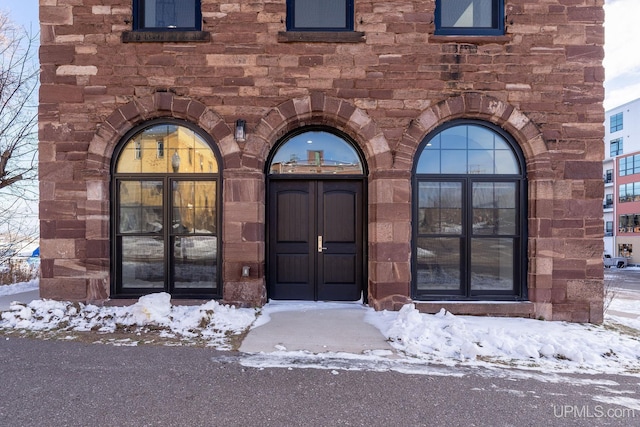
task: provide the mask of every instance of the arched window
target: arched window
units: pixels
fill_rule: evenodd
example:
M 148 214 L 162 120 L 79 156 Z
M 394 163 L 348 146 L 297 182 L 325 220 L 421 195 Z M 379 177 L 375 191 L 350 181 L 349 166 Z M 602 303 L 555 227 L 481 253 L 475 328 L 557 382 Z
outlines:
M 219 161 L 210 139 L 201 131 L 186 123 L 170 119 L 152 121 L 131 131 L 115 150 L 112 171 L 112 215 L 111 220 L 112 242 L 112 296 L 137 296 L 148 293 L 166 291 L 177 297 L 215 297 L 220 295 L 219 275 L 220 185 Z
M 510 300 L 526 298 L 526 185 L 524 158 L 516 142 L 503 130 L 491 124 L 479 121 L 461 120 L 447 123 L 429 134 L 421 143 L 414 168 L 413 249 L 412 259 L 413 295 L 416 299 L 441 299 Z
M 342 175 L 363 174 L 364 170 L 360 157 L 352 145 L 343 138 L 333 133 L 318 129 L 305 129 L 300 133 L 296 133 L 279 146 L 271 158 L 269 170 L 269 175 L 284 174 L 320 174 L 329 175 L 338 174 Z

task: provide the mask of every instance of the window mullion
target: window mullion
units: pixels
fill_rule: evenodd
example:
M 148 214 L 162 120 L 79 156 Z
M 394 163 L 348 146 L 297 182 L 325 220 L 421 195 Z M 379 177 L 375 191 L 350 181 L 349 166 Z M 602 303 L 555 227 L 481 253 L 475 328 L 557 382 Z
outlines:
M 173 273 L 173 268 L 174 258 L 172 236 L 173 211 L 174 205 L 173 207 L 174 194 L 173 187 L 175 180 L 168 176 L 164 178 L 166 188 L 163 201 L 164 207 L 164 211 L 163 238 L 166 250 L 165 257 L 165 290 L 170 293 L 172 293 Z
M 461 274 L 461 282 L 463 289 L 463 295 L 468 299 L 471 295 L 471 268 L 472 248 L 471 244 L 473 236 L 473 195 L 471 179 L 467 178 L 462 181 L 462 199 L 463 223 L 461 239 L 462 239 L 461 256 L 463 263 Z

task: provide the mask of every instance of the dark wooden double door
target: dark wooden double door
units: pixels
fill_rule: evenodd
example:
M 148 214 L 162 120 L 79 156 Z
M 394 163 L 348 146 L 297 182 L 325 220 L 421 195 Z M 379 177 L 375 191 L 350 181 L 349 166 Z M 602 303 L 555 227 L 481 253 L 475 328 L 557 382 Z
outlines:
M 361 298 L 363 286 L 363 180 L 271 180 L 269 187 L 268 285 L 270 298 L 285 300 L 354 301 Z

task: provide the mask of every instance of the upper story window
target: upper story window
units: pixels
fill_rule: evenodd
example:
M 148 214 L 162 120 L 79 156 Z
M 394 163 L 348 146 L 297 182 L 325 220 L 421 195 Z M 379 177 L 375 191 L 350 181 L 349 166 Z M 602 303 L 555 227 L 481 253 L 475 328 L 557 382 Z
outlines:
M 622 176 L 636 174 L 640 173 L 640 155 L 636 154 L 636 155 L 626 157 L 619 160 L 619 175 Z
M 622 233 L 640 232 L 640 214 L 625 214 L 619 216 L 618 231 Z M 619 250 L 620 256 L 628 256 L 626 255 L 622 255 L 623 251 Z
M 623 139 L 621 138 L 616 138 L 618 139 L 611 140 L 610 143 L 610 156 L 612 157 L 623 154 Z
M 623 113 L 621 112 L 614 115 L 610 116 L 610 133 L 611 133 L 622 130 L 623 128 Z
M 606 193 L 605 198 L 604 208 L 609 208 L 613 206 L 613 194 L 607 194 Z
M 133 0 L 133 26 L 134 30 L 169 30 L 192 31 L 200 31 L 202 19 L 201 14 L 201 0 Z
M 633 183 L 629 183 L 620 185 L 618 189 L 619 193 L 619 201 L 620 203 L 640 201 L 640 182 L 635 182 Z
M 287 0 L 287 31 L 353 31 L 354 0 Z
M 440 35 L 504 35 L 504 0 L 436 0 L 435 22 L 436 26 L 435 34 Z
M 612 183 L 613 181 L 613 169 L 607 169 L 604 175 L 604 180 L 605 184 Z M 621 172 L 621 177 L 622 175 L 622 170 Z
M 158 140 L 156 144 L 157 146 L 157 158 L 163 158 L 164 156 L 164 141 L 162 140 Z
M 605 224 L 605 232 L 607 235 L 611 235 L 613 231 L 613 221 L 606 221 Z

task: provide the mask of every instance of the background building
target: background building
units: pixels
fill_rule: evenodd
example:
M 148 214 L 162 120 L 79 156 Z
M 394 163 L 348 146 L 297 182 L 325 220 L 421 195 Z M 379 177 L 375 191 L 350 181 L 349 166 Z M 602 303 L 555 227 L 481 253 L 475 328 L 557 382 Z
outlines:
M 603 176 L 605 184 L 605 194 L 603 203 L 605 228 L 604 247 L 604 252 L 613 256 L 621 256 L 629 258 L 629 263 L 636 264 L 640 263 L 640 253 L 634 254 L 633 248 L 640 249 L 640 124 L 637 120 L 640 115 L 640 98 L 612 109 L 605 113 L 605 158 L 603 164 Z
M 602 318 L 602 183 L 604 13 L 601 0 L 389 1 L 354 0 L 317 1 L 287 0 L 223 2 L 211 0 L 41 0 L 39 146 L 42 297 L 102 302 L 166 290 L 176 298 L 218 298 L 233 304 L 260 305 L 268 299 L 364 300 L 377 309 L 396 309 L 412 301 L 423 311 L 522 316 L 561 320 L 601 322 Z M 186 173 L 190 146 L 179 135 L 191 135 L 203 148 L 203 163 Z M 160 140 L 154 134 L 160 129 L 176 130 Z M 172 159 L 177 150 L 181 166 L 174 170 Z

